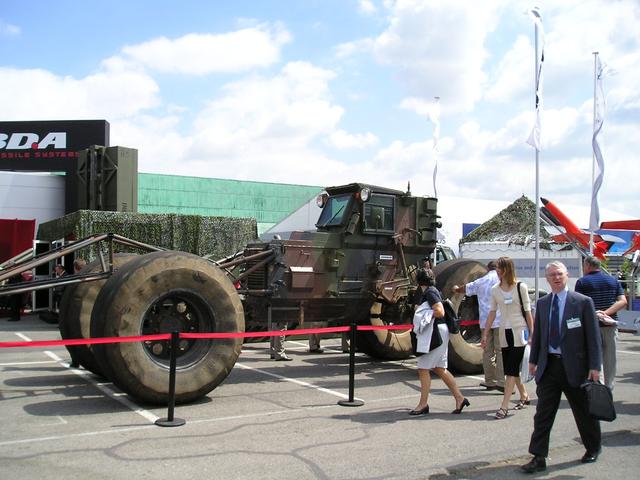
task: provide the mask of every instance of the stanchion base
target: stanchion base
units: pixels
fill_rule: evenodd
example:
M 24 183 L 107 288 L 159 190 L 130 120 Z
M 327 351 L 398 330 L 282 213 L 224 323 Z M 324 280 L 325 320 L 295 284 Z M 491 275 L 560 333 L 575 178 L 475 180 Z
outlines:
M 184 425 L 187 422 L 183 419 L 177 418 L 175 418 L 172 420 L 168 420 L 168 418 L 162 418 L 155 421 L 155 425 L 165 427 L 175 427 Z
M 341 406 L 354 407 L 364 406 L 364 402 L 363 401 L 354 399 L 353 401 L 345 400 L 340 400 L 336 403 Z

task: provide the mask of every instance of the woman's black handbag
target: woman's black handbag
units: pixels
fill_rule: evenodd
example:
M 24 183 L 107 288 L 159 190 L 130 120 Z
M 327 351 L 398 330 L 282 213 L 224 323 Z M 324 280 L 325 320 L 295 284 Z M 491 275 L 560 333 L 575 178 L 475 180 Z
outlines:
M 411 329 L 410 333 L 412 348 L 412 352 L 414 356 L 418 357 L 424 355 L 424 352 L 418 352 L 417 349 L 417 337 L 415 333 Z
M 587 403 L 588 413 L 596 419 L 610 422 L 616 419 L 616 414 L 612 394 L 610 388 L 603 384 L 597 382 L 589 381 L 581 385 L 581 387 L 585 392 Z
M 442 301 L 445 314 L 445 320 L 449 333 L 454 334 L 460 333 L 460 321 L 455 311 L 453 304 L 450 299 L 445 299 Z
M 432 337 L 431 335 L 429 351 L 432 351 L 442 345 L 442 338 L 438 328 L 438 324 L 437 323 L 433 325 Z M 410 332 L 412 348 L 412 352 L 414 356 L 418 357 L 425 354 L 424 352 L 417 352 L 417 337 L 415 333 L 411 330 Z
M 442 338 L 438 327 L 438 323 L 437 323 L 434 318 L 434 322 L 432 335 L 430 341 L 430 345 L 429 350 L 430 352 L 442 345 Z

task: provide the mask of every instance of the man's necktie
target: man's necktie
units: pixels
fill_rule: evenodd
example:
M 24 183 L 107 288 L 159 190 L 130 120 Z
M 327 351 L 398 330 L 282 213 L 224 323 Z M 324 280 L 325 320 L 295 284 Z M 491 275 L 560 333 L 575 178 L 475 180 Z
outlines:
M 557 295 L 553 294 L 551 314 L 550 320 L 549 341 L 550 346 L 554 348 L 558 348 L 560 341 L 560 333 L 559 326 L 560 322 L 559 309 L 559 300 Z

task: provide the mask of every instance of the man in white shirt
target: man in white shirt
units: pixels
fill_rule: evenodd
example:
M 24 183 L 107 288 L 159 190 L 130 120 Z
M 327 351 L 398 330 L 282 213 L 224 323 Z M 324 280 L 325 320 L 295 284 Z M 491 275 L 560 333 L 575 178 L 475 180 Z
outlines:
M 499 336 L 500 315 L 499 310 L 487 339 L 487 346 L 483 352 L 483 367 L 485 379 L 480 385 L 485 387 L 488 390 L 498 390 L 504 393 L 504 386 L 505 378 L 503 369 L 502 358 Z M 495 270 L 497 265 L 494 261 L 490 261 L 487 266 L 489 271 L 482 277 L 465 285 L 454 285 L 453 290 L 456 293 L 460 293 L 470 296 L 476 295 L 478 297 L 480 330 L 484 330 L 491 305 L 491 288 L 499 282 L 498 276 Z

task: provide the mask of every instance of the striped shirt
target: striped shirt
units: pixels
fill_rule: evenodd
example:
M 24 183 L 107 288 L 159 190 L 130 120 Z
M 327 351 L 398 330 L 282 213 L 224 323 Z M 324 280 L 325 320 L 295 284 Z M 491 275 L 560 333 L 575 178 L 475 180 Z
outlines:
M 577 280 L 575 287 L 575 291 L 590 297 L 594 301 L 595 309 L 604 311 L 616 302 L 618 297 L 625 294 L 619 281 L 610 275 L 606 274 L 599 270 L 592 271 Z M 617 320 L 617 313 L 609 316 Z

